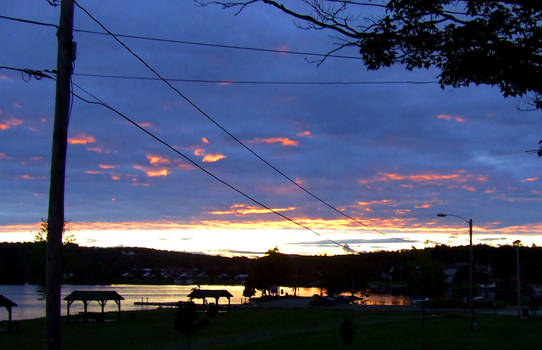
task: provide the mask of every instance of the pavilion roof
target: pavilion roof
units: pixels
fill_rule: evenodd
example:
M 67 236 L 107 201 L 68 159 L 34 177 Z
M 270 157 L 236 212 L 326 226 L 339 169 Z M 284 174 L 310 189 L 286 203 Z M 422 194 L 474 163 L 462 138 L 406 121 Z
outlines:
M 224 297 L 229 298 L 234 296 L 228 291 L 226 290 L 209 290 L 197 289 L 193 291 L 187 296 L 191 299 L 215 298 Z
M 5 307 L 17 307 L 17 304 L 9 299 L 5 297 L 2 295 L 0 295 L 0 306 Z
M 85 301 L 93 300 L 94 301 L 114 300 L 119 301 L 125 299 L 115 291 L 91 291 L 75 290 L 63 299 L 69 301 L 74 301 L 78 300 Z

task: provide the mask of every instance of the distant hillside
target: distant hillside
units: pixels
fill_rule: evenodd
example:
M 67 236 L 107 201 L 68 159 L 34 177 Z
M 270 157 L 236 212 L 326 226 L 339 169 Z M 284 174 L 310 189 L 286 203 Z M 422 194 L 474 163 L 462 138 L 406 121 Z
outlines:
M 262 258 L 254 259 L 243 257 L 232 258 L 140 248 L 91 248 L 69 244 L 63 247 L 64 271 L 64 283 L 84 284 L 139 283 L 158 283 L 245 284 L 249 287 L 266 291 L 275 286 L 316 286 L 334 292 L 371 289 L 415 295 L 442 295 L 453 289 L 459 294 L 464 293 L 468 274 L 468 248 L 441 246 L 423 249 L 415 249 L 392 252 L 376 252 L 337 256 L 311 256 L 285 255 L 272 249 Z M 45 268 L 45 247 L 43 243 L 0 243 L 0 284 L 19 284 L 26 283 L 43 284 Z M 516 281 L 516 249 L 511 246 L 492 247 L 485 245 L 479 245 L 474 247 L 475 263 L 475 280 L 477 284 L 494 284 L 507 295 L 512 295 Z M 530 284 L 542 284 L 542 247 L 520 247 L 521 281 L 525 288 Z

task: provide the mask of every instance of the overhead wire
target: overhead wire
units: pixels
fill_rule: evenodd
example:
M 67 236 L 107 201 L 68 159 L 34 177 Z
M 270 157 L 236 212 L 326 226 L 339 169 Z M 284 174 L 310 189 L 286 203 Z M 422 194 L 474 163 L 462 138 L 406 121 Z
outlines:
M 177 154 L 179 156 L 217 181 L 228 187 L 254 203 L 286 220 L 306 230 L 307 230 L 331 243 L 337 245 L 347 252 L 352 253 L 358 253 L 354 249 L 350 248 L 347 244 L 343 244 L 331 239 L 323 237 L 320 233 L 301 223 L 277 211 L 232 185 L 193 160 L 188 156 L 155 134 L 139 124 L 122 112 L 106 103 L 95 95 L 75 82 L 71 81 L 72 87 L 70 91 L 71 95 L 84 102 L 90 104 L 100 105 L 108 109 L 118 115 L 131 124 L 158 142 Z M 39 78 L 47 78 L 53 80 L 57 79 L 45 73 L 52 72 L 48 70 L 36 70 L 21 68 L 6 66 L 0 66 L 0 69 L 6 69 L 26 73 Z M 73 85 L 94 99 L 95 101 L 88 100 L 73 91 Z
M 138 60 L 148 69 L 176 93 L 201 114 L 211 122 L 261 161 L 290 182 L 303 191 L 329 208 L 337 213 L 362 226 L 369 230 L 376 232 L 383 235 L 393 237 L 393 236 L 372 227 L 346 213 L 338 209 L 309 190 L 299 184 L 293 179 L 259 155 L 259 154 L 230 132 L 210 115 L 201 108 L 168 81 L 154 68 L 130 48 L 113 33 L 102 23 L 87 10 L 74 0 L 74 4 L 105 31 L 126 50 Z
M 76 93 L 72 91 L 73 96 L 86 103 L 100 105 L 110 110 L 143 132 L 181 157 L 192 165 L 205 173 L 215 180 L 236 192 L 252 202 L 274 214 L 304 229 L 309 231 L 318 236 L 323 238 L 328 241 L 339 246 L 346 251 L 352 253 L 357 252 L 348 246 L 331 239 L 323 237 L 320 233 L 301 223 L 289 217 L 270 207 L 234 186 L 213 173 L 193 160 L 187 155 L 177 149 L 166 141 L 140 125 L 125 114 L 116 109 L 76 83 L 74 81 L 73 85 L 94 99 L 95 101 L 88 100 Z
M 291 50 L 283 49 L 275 49 L 245 46 L 203 42 L 184 40 L 170 39 L 147 36 L 136 35 L 117 33 L 111 33 L 120 38 L 137 39 L 150 41 L 170 43 L 187 45 L 211 47 L 261 52 L 310 56 L 321 57 L 328 57 L 345 59 L 362 60 L 360 56 L 355 56 L 332 54 Z M 0 18 L 23 23 L 59 28 L 56 24 L 49 23 L 15 17 L 0 15 Z M 98 35 L 109 36 L 109 33 L 91 30 L 77 28 L 73 28 L 74 32 Z
M 172 82 L 204 83 L 215 84 L 222 84 L 226 85 L 233 84 L 260 85 L 382 85 L 407 84 L 416 85 L 439 84 L 439 81 L 413 81 L 409 80 L 397 81 L 272 81 L 250 80 L 227 80 L 205 79 L 170 78 L 163 78 L 166 80 Z M 128 75 L 87 73 L 74 73 L 75 76 L 116 79 L 133 80 L 160 81 L 161 79 L 156 77 L 152 77 Z

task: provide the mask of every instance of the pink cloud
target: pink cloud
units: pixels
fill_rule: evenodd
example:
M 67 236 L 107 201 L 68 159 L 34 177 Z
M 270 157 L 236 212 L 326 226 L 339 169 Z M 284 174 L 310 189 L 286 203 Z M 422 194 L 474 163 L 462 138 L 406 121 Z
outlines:
M 459 123 L 465 123 L 465 119 L 461 117 L 459 117 L 443 114 L 439 114 L 434 118 L 444 120 L 454 120 Z
M 206 137 L 202 137 L 201 139 L 203 143 L 204 142 L 205 144 L 209 144 L 210 143 Z
M 72 138 L 68 138 L 68 143 L 71 144 L 80 144 L 85 145 L 89 143 L 93 143 L 96 141 L 94 137 L 82 134 L 79 135 Z
M 99 164 L 98 166 L 103 169 L 113 169 L 118 167 L 117 165 L 103 164 Z
M 17 119 L 13 117 L 10 117 L 10 119 L 0 121 L 0 130 L 6 130 L 13 127 L 19 126 L 23 124 L 23 120 Z
M 310 131 L 308 130 L 304 131 L 303 131 L 296 134 L 296 136 L 303 137 L 311 137 L 312 135 Z
M 286 137 L 275 137 L 273 138 L 255 138 L 251 140 L 248 141 L 248 143 L 253 143 L 257 144 L 262 143 L 270 144 L 275 143 L 279 143 L 284 146 L 296 146 L 300 143 L 298 141 L 290 139 Z
M 197 156 L 203 157 L 205 154 L 205 150 L 200 148 L 196 148 L 193 153 L 196 157 Z

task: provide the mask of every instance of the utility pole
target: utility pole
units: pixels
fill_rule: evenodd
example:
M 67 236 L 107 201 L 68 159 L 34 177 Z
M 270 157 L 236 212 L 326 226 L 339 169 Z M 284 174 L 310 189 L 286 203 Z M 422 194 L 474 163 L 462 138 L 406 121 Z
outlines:
M 73 0 L 62 0 L 59 26 L 57 33 L 58 40 L 56 94 L 52 146 L 50 180 L 47 241 L 46 262 L 46 311 L 45 350 L 60 350 L 60 301 L 62 268 L 61 263 L 62 251 L 62 235 L 64 223 L 64 203 L 65 173 L 70 96 L 70 80 L 72 72 L 72 63 L 75 58 L 75 47 L 72 34 L 73 24 L 74 4 Z
M 475 330 L 474 317 L 474 299 L 473 301 L 474 293 L 474 283 L 473 279 L 474 269 L 473 248 L 472 239 L 472 230 L 473 224 L 472 219 L 468 219 L 469 229 L 469 297 L 470 319 L 470 330 L 473 331 Z
M 521 286 L 520 279 L 520 265 L 519 248 L 519 244 L 515 246 L 516 254 L 516 259 L 517 279 L 517 298 L 518 312 L 520 319 L 522 314 L 521 305 L 521 293 L 520 284 Z

